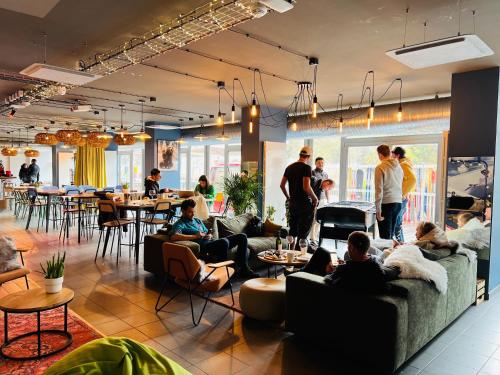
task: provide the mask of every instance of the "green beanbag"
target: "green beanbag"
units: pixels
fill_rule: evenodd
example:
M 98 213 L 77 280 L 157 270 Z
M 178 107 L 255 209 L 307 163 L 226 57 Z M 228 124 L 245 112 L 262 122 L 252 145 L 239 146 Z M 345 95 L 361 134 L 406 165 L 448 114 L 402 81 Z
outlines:
M 106 374 L 120 375 L 151 374 L 186 375 L 191 374 L 175 362 L 167 358 L 148 346 L 137 342 L 131 339 L 120 337 L 109 337 L 91 341 L 80 347 L 67 355 L 52 365 L 45 373 L 45 375 L 68 375 L 85 374 L 89 375 Z

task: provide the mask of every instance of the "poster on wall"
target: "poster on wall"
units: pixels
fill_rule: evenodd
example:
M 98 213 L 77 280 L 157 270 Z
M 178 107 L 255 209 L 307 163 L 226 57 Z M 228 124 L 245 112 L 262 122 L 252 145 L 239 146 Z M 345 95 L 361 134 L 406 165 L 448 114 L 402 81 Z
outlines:
M 178 165 L 179 145 L 176 141 L 166 140 L 157 140 L 157 155 L 158 167 L 160 170 L 173 171 L 178 171 Z
M 493 198 L 494 157 L 488 156 L 476 157 L 451 157 L 448 161 L 448 177 L 446 219 L 447 239 L 458 242 L 463 246 L 477 252 L 479 259 L 489 259 L 491 224 L 491 214 Z

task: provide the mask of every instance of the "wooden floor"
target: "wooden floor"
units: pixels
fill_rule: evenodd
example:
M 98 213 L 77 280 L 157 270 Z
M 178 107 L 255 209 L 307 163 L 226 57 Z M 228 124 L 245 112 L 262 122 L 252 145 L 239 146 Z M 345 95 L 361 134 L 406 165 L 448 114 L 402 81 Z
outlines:
M 75 290 L 75 298 L 69 307 L 106 335 L 129 337 L 152 346 L 168 357 L 176 361 L 194 374 L 286 374 L 331 373 L 320 361 L 313 361 L 285 339 L 288 335 L 279 327 L 264 325 L 244 319 L 241 314 L 210 303 L 199 327 L 193 327 L 187 298 L 180 296 L 163 311 L 156 314 L 154 308 L 160 283 L 143 270 L 142 259 L 142 246 L 139 266 L 129 256 L 124 247 L 118 266 L 114 254 L 94 262 L 97 237 L 77 243 L 75 228 L 70 234 L 70 239 L 63 245 L 59 239 L 57 230 L 50 229 L 48 234 L 36 231 L 36 221 L 33 230 L 24 230 L 25 220 L 16 220 L 10 211 L 3 211 L 0 215 L 0 234 L 12 237 L 18 246 L 34 248 L 26 257 L 27 265 L 33 271 L 29 278 L 36 283 L 44 285 L 39 264 L 58 251 L 67 251 L 64 285 Z M 0 295 L 25 288 L 22 280 L 1 285 Z M 197 308 L 203 302 L 197 298 Z

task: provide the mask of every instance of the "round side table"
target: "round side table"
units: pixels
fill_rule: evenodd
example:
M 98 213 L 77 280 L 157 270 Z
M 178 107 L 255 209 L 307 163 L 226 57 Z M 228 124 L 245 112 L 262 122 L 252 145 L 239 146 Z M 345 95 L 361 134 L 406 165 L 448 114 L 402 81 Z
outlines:
M 63 288 L 59 293 L 49 294 L 45 292 L 45 289 L 38 288 L 10 294 L 0 299 L 0 310 L 4 312 L 4 342 L 0 349 L 0 354 L 5 358 L 15 360 L 24 360 L 39 359 L 59 352 L 67 348 L 72 343 L 73 338 L 67 327 L 68 304 L 74 297 L 73 289 Z M 25 314 L 28 313 L 37 313 L 37 330 L 19 335 L 13 338 L 9 339 L 8 334 L 8 314 Z M 9 345 L 23 338 L 34 335 L 37 335 L 37 353 L 33 356 L 29 356 L 17 357 L 6 354 L 5 350 Z M 40 312 L 54 309 L 64 305 L 64 330 L 55 329 L 41 330 Z M 41 332 L 62 335 L 66 337 L 66 341 L 64 345 L 54 350 L 43 353 L 41 351 Z

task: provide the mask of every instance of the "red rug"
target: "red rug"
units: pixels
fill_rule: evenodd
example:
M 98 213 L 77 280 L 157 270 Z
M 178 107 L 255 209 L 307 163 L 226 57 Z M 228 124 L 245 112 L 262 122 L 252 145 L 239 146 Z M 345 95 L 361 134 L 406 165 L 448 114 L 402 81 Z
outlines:
M 16 360 L 8 360 L 0 356 L 0 374 L 20 375 L 37 374 L 41 374 L 56 361 L 75 349 L 90 341 L 103 337 L 100 333 L 82 319 L 75 313 L 68 311 L 68 330 L 73 336 L 73 343 L 63 351 L 47 357 L 37 360 L 28 360 L 24 361 Z M 9 339 L 24 333 L 31 331 L 36 331 L 36 314 L 9 314 Z M 64 315 L 63 307 L 41 313 L 41 329 L 63 329 Z M 32 335 L 10 345 L 8 351 L 9 354 L 15 351 L 15 355 L 30 355 L 36 353 L 37 349 L 37 340 L 36 335 Z M 42 335 L 42 352 L 52 347 L 61 347 L 66 337 L 58 335 Z M 3 313 L 0 313 L 0 341 L 3 345 L 4 334 L 3 317 Z

